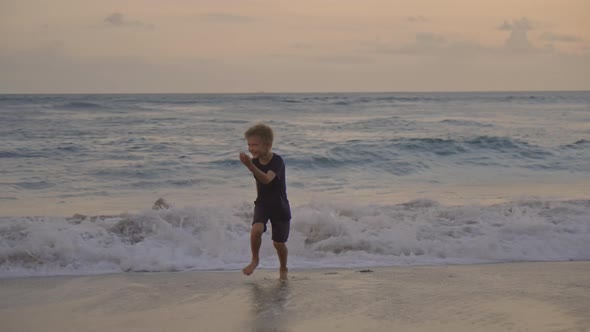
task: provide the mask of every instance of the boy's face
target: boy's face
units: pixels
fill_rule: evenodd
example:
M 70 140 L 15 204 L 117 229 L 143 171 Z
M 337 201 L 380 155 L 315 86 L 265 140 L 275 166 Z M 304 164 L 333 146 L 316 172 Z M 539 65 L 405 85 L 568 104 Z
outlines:
M 248 150 L 251 154 L 253 158 L 258 158 L 268 153 L 271 147 L 271 144 L 264 142 L 261 137 L 255 135 L 247 138 Z

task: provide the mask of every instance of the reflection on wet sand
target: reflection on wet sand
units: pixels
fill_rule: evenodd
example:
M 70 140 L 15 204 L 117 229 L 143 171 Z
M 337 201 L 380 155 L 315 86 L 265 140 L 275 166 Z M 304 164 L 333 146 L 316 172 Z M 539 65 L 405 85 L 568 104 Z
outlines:
M 290 296 L 290 289 L 289 282 L 277 280 L 272 282 L 264 281 L 258 281 L 250 284 L 251 288 L 253 310 L 252 331 L 260 332 L 265 331 L 272 331 L 276 332 L 283 331 L 287 331 L 287 325 L 289 316 L 286 309 Z

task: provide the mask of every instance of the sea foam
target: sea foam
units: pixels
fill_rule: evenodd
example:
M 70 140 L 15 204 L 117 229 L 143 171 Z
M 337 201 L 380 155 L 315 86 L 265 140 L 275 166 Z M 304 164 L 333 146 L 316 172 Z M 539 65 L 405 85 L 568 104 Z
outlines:
M 494 205 L 445 206 L 430 200 L 418 200 L 398 205 L 360 206 L 325 203 L 316 203 L 294 207 L 289 246 L 291 268 L 384 266 L 416 264 L 465 264 L 522 261 L 561 261 L 590 259 L 590 200 L 548 201 L 539 200 L 517 201 Z M 249 261 L 249 235 L 252 212 L 250 204 L 243 203 L 227 206 L 197 206 L 144 211 L 140 213 L 109 216 L 36 217 L 0 218 L 0 277 L 20 276 L 155 271 L 226 270 L 239 269 Z M 263 239 L 261 267 L 266 268 L 276 267 L 278 263 L 268 233 Z

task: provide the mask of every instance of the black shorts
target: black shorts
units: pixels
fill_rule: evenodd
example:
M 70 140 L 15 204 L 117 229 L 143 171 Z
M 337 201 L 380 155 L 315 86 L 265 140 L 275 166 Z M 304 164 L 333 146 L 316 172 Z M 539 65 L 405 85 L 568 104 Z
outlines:
M 271 223 L 272 235 L 272 241 L 279 243 L 286 243 L 289 235 L 290 227 L 290 219 L 279 219 L 271 217 L 264 209 L 255 205 L 252 226 L 256 223 L 262 223 L 264 226 L 264 233 L 267 229 L 267 223 L 269 219 Z

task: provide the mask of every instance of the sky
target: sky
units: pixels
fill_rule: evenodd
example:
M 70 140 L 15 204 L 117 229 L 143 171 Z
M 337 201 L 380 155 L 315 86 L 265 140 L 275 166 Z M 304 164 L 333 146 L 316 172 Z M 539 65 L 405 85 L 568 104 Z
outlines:
M 366 92 L 590 90 L 590 0 L 236 0 L 0 0 L 0 93 L 219 93 L 280 92 Z

